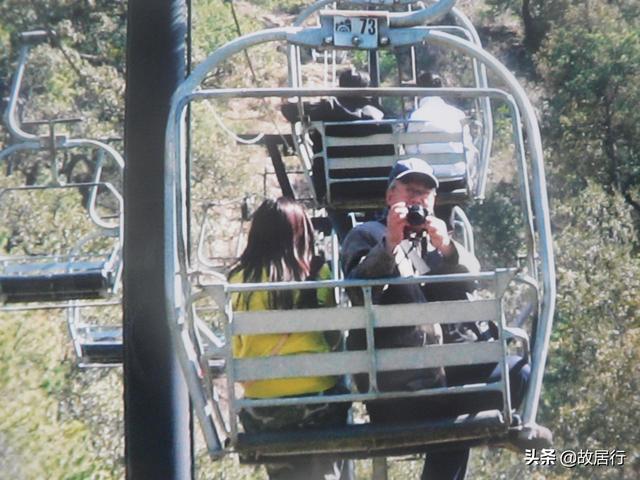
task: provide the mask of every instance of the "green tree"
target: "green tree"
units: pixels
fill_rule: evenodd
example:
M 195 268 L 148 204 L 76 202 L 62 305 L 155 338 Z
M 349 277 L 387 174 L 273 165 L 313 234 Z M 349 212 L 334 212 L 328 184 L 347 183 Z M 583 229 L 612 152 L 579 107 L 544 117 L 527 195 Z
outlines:
M 640 415 L 636 407 L 640 399 L 640 299 L 637 294 L 640 288 L 640 260 L 635 252 L 638 245 L 632 219 L 633 212 L 620 195 L 611 195 L 600 185 L 589 182 L 580 194 L 557 203 L 553 213 L 558 291 L 556 313 L 544 383 L 539 421 L 554 431 L 554 447 L 558 450 L 624 450 L 627 455 L 624 468 L 601 468 L 596 471 L 593 467 L 564 468 L 559 465 L 534 467 L 525 465 L 523 456 L 503 450 L 487 449 L 475 451 L 470 472 L 471 478 L 492 479 L 500 472 L 500 478 L 537 479 L 636 479 L 640 468 L 637 431 L 640 426 Z M 502 222 L 495 222 L 499 229 Z
M 522 250 L 524 243 L 522 212 L 519 206 L 519 192 L 515 191 L 514 185 L 501 182 L 488 192 L 487 197 L 483 203 L 473 205 L 469 210 L 468 215 L 473 226 L 475 240 L 477 247 L 477 254 L 484 270 L 516 265 L 518 253 Z
M 494 15 L 505 11 L 510 12 L 518 16 L 522 23 L 524 34 L 524 44 L 530 52 L 535 53 L 541 46 L 547 34 L 552 28 L 555 21 L 571 0 L 556 0 L 552 2 L 541 0 L 487 0 L 486 3 Z
M 630 204 L 640 213 L 640 200 L 632 196 L 640 181 L 640 113 L 636 107 L 640 100 L 640 87 L 636 79 L 640 76 L 640 31 L 637 27 L 637 20 L 629 19 L 622 10 L 609 3 L 590 2 L 589 6 L 581 5 L 569 8 L 563 17 L 563 27 L 553 29 L 539 56 L 540 68 L 548 95 L 545 123 L 545 134 L 556 174 L 561 180 L 563 188 L 567 185 L 580 189 L 590 177 L 622 193 Z
M 640 261 L 634 251 L 637 247 L 636 233 L 633 227 L 632 212 L 619 195 L 610 195 L 599 185 L 590 182 L 580 195 L 558 207 L 554 220 L 558 232 L 556 243 L 558 266 L 558 304 L 545 385 L 546 394 L 541 416 L 555 429 L 558 448 L 585 449 L 625 449 L 629 456 L 625 470 L 609 469 L 598 473 L 598 478 L 636 478 L 640 464 L 637 432 L 640 427 L 640 416 L 636 407 L 640 399 L 640 299 L 637 294 L 640 289 Z M 589 478 L 595 473 L 586 468 L 580 468 L 567 475 L 573 478 Z

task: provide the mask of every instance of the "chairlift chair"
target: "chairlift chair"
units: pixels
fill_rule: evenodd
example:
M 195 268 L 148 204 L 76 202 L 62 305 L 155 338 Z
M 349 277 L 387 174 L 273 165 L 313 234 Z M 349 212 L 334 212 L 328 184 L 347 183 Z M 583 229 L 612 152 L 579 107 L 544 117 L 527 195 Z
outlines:
M 30 49 L 34 46 L 52 40 L 52 33 L 44 30 L 22 32 L 20 36 L 21 45 L 17 70 L 12 82 L 8 104 L 3 117 L 13 143 L 0 152 L 0 161 L 8 159 L 20 152 L 48 152 L 50 160 L 49 179 L 39 184 L 7 187 L 0 190 L 0 202 L 23 201 L 27 194 L 41 192 L 55 192 L 61 195 L 72 191 L 84 193 L 87 198 L 85 211 L 94 230 L 69 248 L 67 253 L 16 256 L 7 254 L 0 259 L 0 310 L 9 311 L 48 308 L 66 308 L 70 332 L 81 364 L 110 364 L 121 363 L 122 353 L 121 327 L 108 327 L 89 325 L 82 321 L 81 310 L 87 307 L 120 304 L 118 300 L 122 267 L 122 196 L 115 184 L 105 178 L 104 170 L 107 165 L 121 177 L 124 164 L 122 156 L 107 143 L 90 139 L 73 139 L 55 132 L 56 125 L 79 121 L 79 119 L 55 119 L 28 123 L 32 126 L 47 125 L 49 129 L 48 135 L 40 136 L 26 132 L 23 128 L 28 122 L 19 122 L 17 111 L 18 100 Z M 94 152 L 91 181 L 82 182 L 66 181 L 61 178 L 61 166 L 56 154 L 79 149 Z M 110 247 L 102 253 L 86 251 L 86 246 L 99 239 L 110 239 Z M 99 204 L 108 197 L 111 207 L 105 211 Z
M 320 11 L 329 1 L 321 1 L 302 12 L 296 25 L 319 11 L 320 25 L 306 27 L 298 26 L 263 30 L 233 40 L 207 57 L 178 88 L 173 97 L 166 133 L 165 224 L 166 243 L 165 282 L 168 319 L 176 351 L 188 385 L 194 409 L 213 459 L 236 451 L 245 461 L 270 462 L 296 455 L 321 454 L 354 458 L 415 453 L 461 445 L 503 445 L 517 437 L 524 438 L 534 429 L 555 303 L 555 275 L 540 135 L 533 108 L 512 74 L 480 46 L 476 33 L 460 12 L 452 10 L 455 0 L 442 0 L 415 12 L 384 12 L 384 8 L 399 3 L 391 0 L 340 2 L 340 10 Z M 524 266 L 512 266 L 476 274 L 431 275 L 422 277 L 366 280 L 342 280 L 248 284 L 230 284 L 222 280 L 203 283 L 201 272 L 207 269 L 189 256 L 189 217 L 183 117 L 189 102 L 214 99 L 278 97 L 299 99 L 339 95 L 360 95 L 397 98 L 432 95 L 473 99 L 481 109 L 482 125 L 479 168 L 461 193 L 466 201 L 483 197 L 491 150 L 490 105 L 501 101 L 511 111 L 517 167 L 528 252 Z M 314 88 L 302 87 L 298 48 L 311 48 L 322 52 L 363 50 L 374 52 L 399 47 L 419 48 L 424 41 L 464 54 L 471 59 L 477 72 L 491 72 L 503 85 L 499 88 L 490 88 L 483 73 L 472 87 L 436 89 L 412 87 Z M 498 391 L 502 399 L 495 409 L 436 421 L 393 425 L 351 424 L 335 428 L 249 434 L 240 429 L 237 414 L 243 408 L 263 406 L 285 406 L 334 402 L 359 402 L 388 398 L 453 395 Z M 453 365 L 499 363 L 505 373 L 509 343 L 518 341 L 531 359 L 531 374 L 524 401 L 517 410 L 511 409 L 508 383 L 504 377 L 497 383 L 437 388 L 412 392 L 380 392 L 376 386 L 376 372 Z M 346 331 L 357 328 L 366 330 L 367 350 L 235 359 L 230 345 L 234 335 L 337 330 Z M 286 42 L 289 47 L 289 86 L 282 88 L 206 89 L 200 84 L 224 60 L 249 48 L 272 42 Z M 376 349 L 373 343 L 374 328 L 422 323 L 456 323 L 477 320 L 492 322 L 498 328 L 498 341 L 425 346 L 420 348 Z M 309 288 L 362 288 L 365 300 L 364 306 L 340 305 L 332 309 L 246 312 L 234 311 L 230 295 L 239 292 Z M 286 377 L 368 374 L 370 390 L 339 395 L 255 399 L 235 397 L 238 382 Z M 423 304 L 375 305 L 370 298 L 372 287 L 400 283 L 446 283 L 474 280 L 484 285 L 484 298 Z M 503 304 L 504 292 L 515 284 L 524 284 L 534 292 L 536 308 L 526 310 L 534 317 L 535 335 L 529 352 L 529 338 L 524 329 L 513 327 L 506 317 Z M 329 195 L 315 200 L 320 207 L 357 210 L 380 206 L 380 191 L 375 200 L 367 193 L 346 200 L 331 190 L 332 159 L 325 156 Z M 430 134 L 417 138 L 404 132 L 404 118 L 382 141 L 396 145 L 396 154 L 376 161 L 389 167 L 401 156 L 400 144 L 444 141 Z M 294 143 L 309 177 L 313 175 L 307 141 L 309 128 L 323 129 L 324 124 L 305 125 L 301 122 L 293 127 Z M 367 39 L 337 36 L 337 27 L 347 19 L 377 27 Z M 429 24 L 452 11 L 470 39 Z M 219 310 L 216 333 L 196 312 L 196 305 L 205 300 Z M 464 211 L 453 206 L 452 224 L 467 233 L 467 245 L 473 247 L 472 233 Z M 226 382 L 227 407 L 219 401 L 220 381 Z M 370 168 L 369 159 L 358 159 L 353 170 Z M 363 175 L 348 179 L 355 185 L 374 180 Z M 374 11 L 348 9 L 352 7 L 379 7 Z M 323 136 L 324 146 L 336 140 Z M 451 191 L 451 204 L 460 204 Z M 438 175 L 446 184 L 445 172 Z M 387 182 L 382 175 L 374 181 Z

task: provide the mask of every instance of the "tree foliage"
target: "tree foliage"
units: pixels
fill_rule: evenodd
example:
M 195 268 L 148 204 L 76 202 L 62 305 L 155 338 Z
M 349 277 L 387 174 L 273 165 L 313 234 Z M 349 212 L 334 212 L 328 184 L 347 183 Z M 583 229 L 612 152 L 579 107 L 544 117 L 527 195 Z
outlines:
M 542 416 L 554 427 L 559 447 L 574 449 L 621 449 L 627 451 L 628 459 L 624 471 L 607 470 L 598 474 L 598 478 L 636 478 L 640 463 L 637 453 L 640 416 L 635 406 L 640 400 L 640 299 L 637 294 L 640 288 L 640 260 L 637 256 L 637 233 L 633 226 L 632 212 L 619 195 L 610 195 L 601 186 L 590 182 L 576 198 L 558 207 L 554 218 L 556 226 L 556 250 L 558 254 L 558 305 L 546 379 L 546 392 Z M 587 467 L 562 475 L 572 478 L 587 478 L 591 473 Z
M 534 87 L 544 92 L 540 103 L 547 167 L 550 171 L 553 223 L 558 269 L 558 303 L 541 408 L 541 420 L 554 430 L 558 449 L 620 448 L 629 455 L 625 469 L 534 469 L 523 464 L 523 457 L 507 452 L 477 450 L 471 468 L 471 478 L 638 478 L 640 469 L 638 461 L 640 332 L 640 267 L 637 223 L 640 200 L 640 53 L 640 4 L 634 0 L 547 1 L 537 0 L 485 0 L 495 12 L 509 11 L 521 18 L 523 38 L 540 75 Z M 8 478 L 113 479 L 124 475 L 121 371 L 81 372 L 73 365 L 71 346 L 63 327 L 64 314 L 57 311 L 0 315 L 0 464 L 0 473 Z M 70 135 L 99 138 L 123 136 L 126 2 L 119 0 L 5 0 L 0 3 L 0 97 L 6 97 L 17 56 L 17 33 L 34 28 L 49 28 L 58 32 L 59 44 L 35 47 L 25 77 L 21 111 L 24 120 L 81 115 L 84 123 L 60 130 Z M 212 113 L 217 112 L 231 130 L 245 128 L 276 133 L 277 127 L 270 117 L 274 104 L 221 102 L 211 107 L 201 104 L 192 109 L 193 198 L 202 203 L 212 196 L 236 198 L 261 189 L 252 174 L 263 169 L 261 147 L 241 147 L 221 130 Z M 71 193 L 61 196 L 46 194 L 35 200 L 16 202 L 3 216 L 0 241 L 5 254 L 63 249 L 88 231 L 79 219 L 83 211 L 81 195 Z M 491 186 L 485 203 L 469 210 L 484 267 L 513 265 L 522 242 L 517 188 L 503 183 Z M 193 56 L 195 64 L 237 34 L 230 6 L 221 0 L 193 1 Z M 289 15 L 309 2 L 256 0 L 234 3 L 243 34 L 279 22 L 286 24 Z M 239 466 L 236 459 L 226 459 L 222 466 L 209 462 L 199 442 L 197 478 L 265 478 L 261 469 Z M 0 187 L 42 181 L 50 160 L 45 153 L 35 157 L 20 156 L 14 163 L 14 174 L 0 178 Z M 246 57 L 238 55 L 207 79 L 208 86 L 245 86 L 252 81 Z M 258 50 L 249 55 L 258 78 L 266 83 L 284 80 L 281 52 Z M 392 476 L 405 479 L 417 474 L 419 466 L 406 463 L 393 466 Z M 498 140 L 495 153 L 506 158 L 511 154 Z M 368 464 L 360 463 L 357 478 L 369 477 Z M 65 159 L 66 165 L 87 163 L 79 155 Z M 10 143 L 7 133 L 1 131 L 0 148 Z M 238 112 L 247 112 L 251 121 L 241 118 Z
M 635 21 L 626 17 L 622 10 L 607 2 L 591 2 L 588 8 L 582 5 L 570 8 L 564 13 L 565 28 L 553 30 L 540 53 L 540 67 L 549 93 L 545 132 L 548 144 L 553 150 L 554 172 L 567 184 L 581 189 L 589 177 L 623 193 L 639 212 L 639 199 L 631 197 L 640 182 L 640 114 L 636 106 L 640 100 L 640 87 L 636 80 L 640 74 L 640 32 Z
M 558 18 L 559 14 L 571 3 L 571 0 L 556 0 L 552 2 L 541 0 L 487 0 L 487 4 L 493 13 L 510 12 L 520 17 L 522 23 L 524 35 L 524 43 L 530 52 L 535 52 L 539 49 L 550 30 L 554 27 L 554 23 Z

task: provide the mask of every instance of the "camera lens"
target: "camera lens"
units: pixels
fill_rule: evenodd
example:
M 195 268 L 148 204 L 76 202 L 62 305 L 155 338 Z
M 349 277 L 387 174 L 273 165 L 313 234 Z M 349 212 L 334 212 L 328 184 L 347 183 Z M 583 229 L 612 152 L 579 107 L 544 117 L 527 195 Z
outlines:
M 408 212 L 406 218 L 408 223 L 413 226 L 418 226 L 424 224 L 426 220 L 427 212 L 423 206 L 419 205 L 412 205 L 408 207 Z

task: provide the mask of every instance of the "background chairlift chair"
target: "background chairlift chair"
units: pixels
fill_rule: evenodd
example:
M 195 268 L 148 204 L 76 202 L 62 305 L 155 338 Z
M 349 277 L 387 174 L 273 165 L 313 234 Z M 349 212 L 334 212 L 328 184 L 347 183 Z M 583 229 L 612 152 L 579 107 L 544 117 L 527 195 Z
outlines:
M 4 120 L 13 140 L 12 144 L 0 152 L 0 162 L 19 152 L 48 152 L 50 161 L 49 179 L 45 183 L 4 188 L 0 190 L 0 202 L 23 201 L 26 194 L 37 192 L 48 192 L 62 195 L 73 190 L 86 198 L 85 212 L 94 230 L 69 248 L 67 253 L 15 256 L 10 255 L 0 258 L 0 310 L 16 310 L 50 308 L 67 308 L 67 323 L 81 365 L 112 365 L 122 362 L 122 338 L 121 327 L 107 327 L 86 324 L 82 319 L 81 310 L 90 307 L 106 307 L 120 304 L 119 293 L 122 268 L 122 197 L 115 184 L 105 179 L 105 166 L 109 166 L 120 179 L 124 165 L 123 157 L 113 148 L 104 142 L 87 139 L 73 139 L 55 133 L 55 125 L 71 121 L 63 118 L 29 123 L 33 126 L 47 124 L 50 130 L 46 136 L 38 136 L 24 131 L 16 113 L 19 95 L 30 48 L 34 45 L 50 40 L 52 33 L 40 30 L 21 33 L 20 38 L 22 43 L 17 70 L 12 83 Z M 91 180 L 84 182 L 63 181 L 61 175 L 62 168 L 56 154 L 73 149 L 89 149 L 95 153 L 91 163 Z M 100 240 L 110 245 L 102 254 L 86 250 L 87 245 Z
M 479 151 L 478 170 L 473 188 L 468 184 L 468 195 L 480 200 L 484 199 L 488 172 L 489 159 L 493 140 L 493 123 L 490 99 L 486 97 L 481 97 L 474 100 L 474 109 L 476 118 L 469 120 L 479 132 L 475 137 L 477 150 Z M 455 1 L 440 1 L 427 10 L 423 10 L 417 21 L 425 24 L 437 20 L 446 15 L 453 20 L 454 24 L 429 26 L 431 31 L 440 31 L 461 37 L 480 48 L 482 45 L 477 32 L 467 17 L 453 5 Z M 302 11 L 295 19 L 294 26 L 300 26 L 315 18 L 317 25 L 321 24 L 322 12 L 329 6 L 337 4 L 338 8 L 365 8 L 369 10 L 393 10 L 410 11 L 414 2 L 410 0 L 397 0 L 374 2 L 367 0 L 348 0 L 341 2 L 334 2 L 330 0 L 320 0 Z M 301 45 L 290 45 L 289 50 L 289 86 L 301 88 L 304 84 L 300 66 Z M 398 84 L 404 86 L 415 86 L 418 71 L 416 61 L 416 44 L 400 47 L 410 50 L 410 75 L 406 79 L 402 68 L 398 68 Z M 472 68 L 473 86 L 477 88 L 487 88 L 488 84 L 487 74 L 485 65 L 472 56 L 469 60 Z M 308 134 L 309 128 L 317 128 L 317 125 L 299 125 L 294 131 L 294 144 L 306 164 L 311 161 L 309 153 L 303 147 L 309 145 L 299 137 Z M 380 80 L 379 49 L 369 49 L 368 53 L 369 59 L 369 69 L 372 85 L 377 86 Z M 332 72 L 328 72 L 328 59 L 341 50 L 322 48 L 325 64 L 325 85 L 336 85 L 336 70 L 335 61 L 331 62 Z M 444 165 L 457 163 L 453 158 L 448 162 L 444 161 L 435 169 L 440 171 L 440 177 L 451 180 L 450 170 Z M 399 124 L 395 131 L 404 131 L 406 125 Z M 412 99 L 413 106 L 417 105 L 418 97 Z M 423 143 L 430 143 L 427 135 Z M 438 142 L 437 136 L 430 140 Z M 451 141 L 463 142 L 460 138 Z M 409 136 L 408 145 L 413 143 Z M 404 144 L 396 141 L 396 145 Z
M 407 13 L 393 13 L 345 10 L 322 12 L 320 26 L 268 29 L 243 36 L 218 49 L 196 68 L 174 93 L 166 134 L 166 172 L 165 231 L 167 246 L 165 281 L 168 320 L 196 413 L 212 458 L 237 451 L 245 460 L 263 462 L 312 453 L 358 457 L 396 455 L 461 445 L 489 444 L 500 445 L 529 435 L 535 425 L 555 301 L 555 276 L 540 136 L 533 108 L 512 74 L 477 43 L 426 25 L 448 13 L 455 2 L 443 0 L 425 9 Z M 397 98 L 430 95 L 476 99 L 482 105 L 500 102 L 506 104 L 511 114 L 527 246 L 527 261 L 523 268 L 507 268 L 476 274 L 437 275 L 413 278 L 248 284 L 229 284 L 223 281 L 197 283 L 204 268 L 189 256 L 189 219 L 183 115 L 188 102 L 216 98 L 300 98 L 340 95 L 359 95 Z M 291 55 L 288 88 L 202 89 L 201 83 L 221 62 L 255 45 L 285 40 L 291 49 L 308 48 L 319 50 L 377 50 L 400 47 L 419 47 L 424 41 L 462 53 L 503 83 L 503 88 L 474 87 L 438 89 L 385 87 L 351 89 L 299 87 L 300 55 Z M 392 425 L 354 424 L 339 428 L 253 434 L 240 432 L 237 411 L 248 406 L 292 405 L 419 396 L 436 396 L 485 391 L 499 391 L 503 402 L 493 410 L 430 422 Z M 531 360 L 531 375 L 523 403 L 517 411 L 511 409 L 508 384 L 503 377 L 498 383 L 437 388 L 413 392 L 379 392 L 376 387 L 376 372 L 383 371 L 496 362 L 504 368 L 509 341 L 518 339 Z M 237 359 L 232 356 L 231 339 L 233 335 L 335 330 L 345 331 L 356 328 L 366 330 L 367 350 Z M 452 323 L 479 320 L 494 322 L 498 330 L 499 341 L 378 350 L 373 345 L 373 328 L 421 323 Z M 363 288 L 365 306 L 315 310 L 236 312 L 229 301 L 233 292 L 317 288 Z M 368 392 L 339 395 L 259 399 L 235 398 L 236 382 L 296 376 L 347 375 L 367 373 L 371 387 Z M 475 280 L 486 286 L 483 299 L 384 306 L 371 303 L 371 288 L 389 283 L 443 283 Z M 525 331 L 511 327 L 503 309 L 503 295 L 514 284 L 525 284 L 536 294 L 533 348 L 528 352 L 529 339 Z M 342 43 L 334 29 L 345 19 L 376 24 L 376 34 Z M 224 335 L 208 338 L 210 327 L 193 313 L 195 305 L 205 299 L 218 306 Z M 473 196 L 480 196 L 487 169 L 491 126 L 482 125 L 481 162 Z M 221 373 L 226 380 L 227 409 L 218 399 L 222 388 L 213 378 Z M 344 203 L 334 195 L 317 201 L 324 207 L 344 208 Z M 372 207 L 370 196 L 349 200 L 353 207 Z M 454 225 L 469 225 L 463 211 L 453 209 Z M 408 143 L 407 135 L 399 130 L 384 140 Z M 384 0 L 351 4 L 388 6 L 395 2 Z M 296 143 L 306 169 L 311 166 L 300 144 Z M 304 126 L 293 133 L 304 142 Z M 224 365 L 223 370 L 209 368 L 214 361 Z M 397 157 L 385 159 L 389 166 Z

